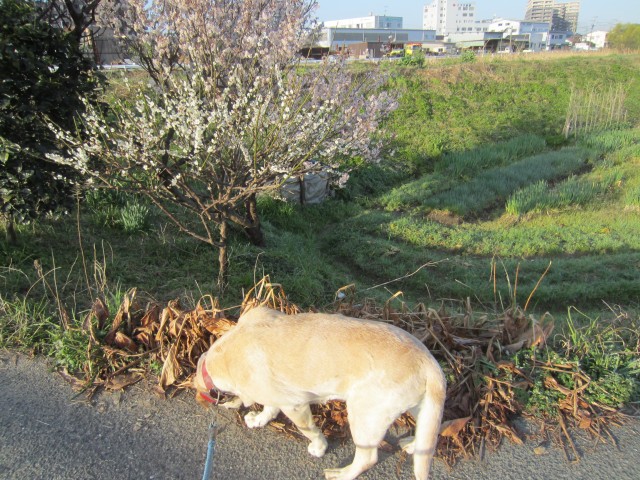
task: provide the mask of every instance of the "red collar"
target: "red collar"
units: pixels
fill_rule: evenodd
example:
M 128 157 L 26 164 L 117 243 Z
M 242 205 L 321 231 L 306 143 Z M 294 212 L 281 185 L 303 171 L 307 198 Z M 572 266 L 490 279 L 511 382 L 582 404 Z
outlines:
M 219 401 L 221 393 L 215 386 L 207 370 L 206 365 L 206 360 L 202 360 L 202 366 L 201 371 L 203 380 L 205 385 L 208 390 L 208 393 L 203 392 L 199 392 L 199 395 L 206 401 L 213 404 L 213 405 L 217 405 Z

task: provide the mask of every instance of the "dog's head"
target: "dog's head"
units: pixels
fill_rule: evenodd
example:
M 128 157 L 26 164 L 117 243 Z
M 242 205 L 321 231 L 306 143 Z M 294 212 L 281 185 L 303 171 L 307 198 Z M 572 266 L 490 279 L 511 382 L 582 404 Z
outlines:
M 216 388 L 207 369 L 206 363 L 207 351 L 201 355 L 198 361 L 195 375 L 193 379 L 193 385 L 196 389 L 196 401 L 202 405 L 207 407 L 210 405 L 217 405 L 220 399 L 220 393 Z

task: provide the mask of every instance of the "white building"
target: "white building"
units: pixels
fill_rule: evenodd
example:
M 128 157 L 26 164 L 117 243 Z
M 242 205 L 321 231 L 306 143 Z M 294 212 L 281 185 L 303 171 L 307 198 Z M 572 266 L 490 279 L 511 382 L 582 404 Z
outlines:
M 370 14 L 369 16 L 349 19 L 327 21 L 323 22 L 325 27 L 338 28 L 365 29 L 403 29 L 403 17 L 381 16 Z
M 436 30 L 403 29 L 403 17 L 381 16 L 370 14 L 370 16 L 348 19 L 325 21 L 318 37 L 312 40 L 314 46 L 326 50 L 331 53 L 336 52 L 345 52 L 357 56 L 365 56 L 371 58 L 381 56 L 384 49 L 399 48 L 408 43 L 414 43 L 431 42 L 436 40 Z
M 436 41 L 436 35 L 434 30 L 404 29 L 354 28 L 327 27 L 325 21 L 325 27 L 321 31 L 318 38 L 314 42 L 315 45 L 322 48 L 328 48 L 330 52 L 342 51 L 346 50 L 350 46 L 356 44 L 378 44 L 403 45 L 407 43 L 418 43 Z
M 477 26 L 475 19 L 475 2 L 470 2 L 460 3 L 459 0 L 434 0 L 431 4 L 424 7 L 423 14 L 423 28 L 426 30 L 436 30 L 437 35 L 446 35 L 450 34 L 471 32 L 476 31 Z
M 594 44 L 595 48 L 601 49 L 605 47 L 607 43 L 607 38 L 608 32 L 604 31 L 595 31 L 590 33 L 583 36 L 583 39 L 587 42 Z
M 500 18 L 479 22 L 483 27 L 471 32 L 452 33 L 446 36 L 447 40 L 455 43 L 460 49 L 471 48 L 480 49 L 486 51 L 507 52 L 530 51 L 537 52 L 549 49 L 551 40 L 550 25 L 546 22 L 538 22 L 522 20 L 515 20 Z M 553 44 L 564 44 L 566 38 L 561 34 L 554 34 Z
M 504 41 L 508 42 L 508 47 L 512 50 L 525 49 L 537 52 L 547 49 L 548 44 L 550 25 L 546 22 L 513 20 L 501 18 L 495 18 L 489 25 L 488 32 L 502 32 Z

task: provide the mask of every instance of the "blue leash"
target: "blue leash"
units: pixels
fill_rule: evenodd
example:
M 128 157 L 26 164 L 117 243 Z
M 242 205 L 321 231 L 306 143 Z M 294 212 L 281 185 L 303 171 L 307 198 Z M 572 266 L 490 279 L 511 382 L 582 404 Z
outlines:
M 217 427 L 216 422 L 212 420 L 209 427 L 209 438 L 205 465 L 202 480 L 209 480 L 212 472 L 213 466 L 213 459 L 215 448 L 215 444 L 217 431 Z

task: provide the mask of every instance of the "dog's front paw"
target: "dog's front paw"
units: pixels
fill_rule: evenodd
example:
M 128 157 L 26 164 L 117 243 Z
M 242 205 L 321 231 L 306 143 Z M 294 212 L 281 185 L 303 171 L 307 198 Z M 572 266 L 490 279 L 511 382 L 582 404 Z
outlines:
M 256 428 L 263 427 L 266 423 L 261 422 L 260 413 L 256 412 L 250 412 L 245 415 L 244 419 L 246 424 L 249 428 Z
M 327 442 L 325 438 L 321 437 L 309 444 L 308 451 L 312 456 L 320 458 L 325 454 L 327 447 Z

